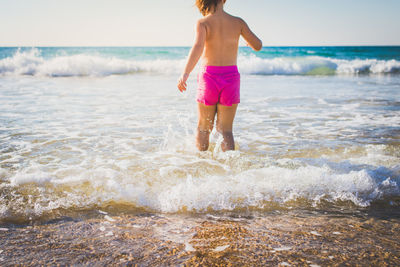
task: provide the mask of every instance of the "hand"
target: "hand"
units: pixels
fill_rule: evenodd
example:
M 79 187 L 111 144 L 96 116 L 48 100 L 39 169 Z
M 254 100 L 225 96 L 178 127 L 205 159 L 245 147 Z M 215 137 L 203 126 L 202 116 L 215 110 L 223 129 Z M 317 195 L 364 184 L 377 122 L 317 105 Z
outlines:
M 186 91 L 187 87 L 187 83 L 186 83 L 189 76 L 189 74 L 187 73 L 183 73 L 185 74 L 182 74 L 178 81 L 178 85 L 177 86 L 180 91 L 181 92 Z

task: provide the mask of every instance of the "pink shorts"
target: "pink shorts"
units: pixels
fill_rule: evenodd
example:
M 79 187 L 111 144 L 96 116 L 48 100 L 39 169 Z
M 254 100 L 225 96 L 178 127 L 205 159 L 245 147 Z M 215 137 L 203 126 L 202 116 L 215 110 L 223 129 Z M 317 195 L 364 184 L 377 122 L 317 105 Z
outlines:
M 240 103 L 240 75 L 237 66 L 204 66 L 198 76 L 197 102 L 202 103 L 206 105 L 212 105 L 221 104 L 225 106 L 232 106 L 232 104 L 236 104 Z

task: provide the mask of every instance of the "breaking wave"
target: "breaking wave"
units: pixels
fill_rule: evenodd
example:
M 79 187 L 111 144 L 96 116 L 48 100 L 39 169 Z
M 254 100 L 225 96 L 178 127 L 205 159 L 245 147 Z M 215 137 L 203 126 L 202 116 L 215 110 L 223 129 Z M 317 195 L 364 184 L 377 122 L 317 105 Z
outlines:
M 307 159 L 297 160 L 281 159 L 262 168 L 251 168 L 232 175 L 195 176 L 177 177 L 178 173 L 185 172 L 184 168 L 177 165 L 160 167 L 156 177 L 144 177 L 140 179 L 127 175 L 127 171 L 101 167 L 92 169 L 73 169 L 59 170 L 58 174 L 50 173 L 34 167 L 12 174 L 0 169 L 0 176 L 3 176 L 3 183 L 0 187 L 4 194 L 0 194 L 0 219 L 12 216 L 37 216 L 58 209 L 80 209 L 96 207 L 105 207 L 112 203 L 127 205 L 145 210 L 167 212 L 193 211 L 197 212 L 251 209 L 266 210 L 295 206 L 306 207 L 310 205 L 317 206 L 322 202 L 337 204 L 348 202 L 358 207 L 368 207 L 372 202 L 386 199 L 387 204 L 393 205 L 392 200 L 400 195 L 399 178 L 399 166 L 392 168 L 352 163 L 345 161 L 337 163 L 324 159 Z M 245 158 L 240 152 L 236 151 L 223 156 L 239 165 Z M 63 177 L 56 177 L 62 172 L 76 174 Z M 208 161 L 199 158 L 199 164 Z
M 99 77 L 113 75 L 119 75 L 139 73 L 170 74 L 179 74 L 185 65 L 185 59 L 175 59 L 133 60 L 101 55 L 78 54 L 74 55 L 60 55 L 48 58 L 43 57 L 38 48 L 34 48 L 26 51 L 17 50 L 12 56 L 4 58 L 0 60 L 0 76 L 17 75 L 23 75 L 57 77 L 92 76 Z M 344 75 L 371 74 L 393 74 L 400 73 L 400 61 L 394 60 L 361 59 L 349 60 L 329 58 L 314 56 L 287 58 L 289 57 L 263 58 L 257 57 L 253 55 L 242 55 L 239 56 L 238 64 L 243 74 L 266 75 Z

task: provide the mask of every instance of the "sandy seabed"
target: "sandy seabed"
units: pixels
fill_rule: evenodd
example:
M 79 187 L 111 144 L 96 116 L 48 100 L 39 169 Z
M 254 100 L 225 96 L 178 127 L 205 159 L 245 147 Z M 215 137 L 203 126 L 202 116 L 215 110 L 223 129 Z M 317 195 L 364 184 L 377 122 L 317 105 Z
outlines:
M 130 266 L 297 266 L 400 266 L 400 218 L 379 218 L 372 216 L 360 216 L 312 214 L 307 215 L 289 214 L 271 214 L 260 216 L 182 215 L 148 214 L 112 216 L 103 212 L 95 218 L 66 219 L 24 226 L 3 225 L 0 229 L 0 266 L 29 265 L 72 265 L 79 266 L 83 265 L 100 266 L 107 265 Z

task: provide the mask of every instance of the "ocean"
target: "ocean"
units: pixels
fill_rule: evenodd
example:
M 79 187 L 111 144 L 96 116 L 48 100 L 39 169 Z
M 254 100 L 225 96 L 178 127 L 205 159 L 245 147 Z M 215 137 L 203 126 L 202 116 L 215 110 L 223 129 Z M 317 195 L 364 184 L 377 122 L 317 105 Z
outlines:
M 400 47 L 266 47 L 259 53 L 243 47 L 239 50 L 238 65 L 241 76 L 241 99 L 234 124 L 236 150 L 224 153 L 220 150 L 221 136 L 214 130 L 209 151 L 199 153 L 195 147 L 195 132 L 197 123 L 196 84 L 197 67 L 189 77 L 187 93 L 179 93 L 176 84 L 190 47 L 0 47 L 0 239 L 0 265 L 12 265 L 16 258 L 20 264 L 53 264 L 69 262 L 73 264 L 204 265 L 229 264 L 270 265 L 388 264 L 399 264 L 400 186 Z

